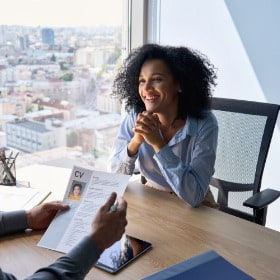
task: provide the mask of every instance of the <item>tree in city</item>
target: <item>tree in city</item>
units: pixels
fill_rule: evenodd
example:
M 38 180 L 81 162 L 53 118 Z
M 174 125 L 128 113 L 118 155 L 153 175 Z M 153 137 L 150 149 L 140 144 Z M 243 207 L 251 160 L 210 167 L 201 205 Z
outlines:
M 65 64 L 67 63 L 65 61 L 61 61 L 60 63 L 59 61 L 60 69 L 60 70 L 65 71 L 69 69 L 68 66 L 67 68 Z
M 73 75 L 74 77 L 73 73 L 67 73 L 60 77 L 61 80 L 68 81 L 72 81 L 73 79 Z
M 96 160 L 97 159 L 100 157 L 101 153 L 98 149 L 94 148 L 92 151 L 92 154 Z
M 102 78 L 103 74 L 107 71 L 108 65 L 107 64 L 103 64 L 100 70 L 97 74 L 97 78 L 99 79 Z
M 28 106 L 26 109 L 26 113 L 34 112 L 33 111 L 33 107 L 32 106 Z

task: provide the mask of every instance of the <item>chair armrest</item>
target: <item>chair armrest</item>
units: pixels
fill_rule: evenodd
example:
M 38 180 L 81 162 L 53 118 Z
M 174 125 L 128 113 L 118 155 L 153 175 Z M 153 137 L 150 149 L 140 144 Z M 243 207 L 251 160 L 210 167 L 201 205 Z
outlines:
M 275 190 L 271 189 L 267 189 L 255 194 L 244 202 L 243 201 L 243 205 L 252 208 L 257 209 L 261 209 L 265 207 L 266 207 L 280 196 L 280 191 Z
M 140 170 L 136 167 L 135 166 L 133 173 L 135 175 L 140 174 Z

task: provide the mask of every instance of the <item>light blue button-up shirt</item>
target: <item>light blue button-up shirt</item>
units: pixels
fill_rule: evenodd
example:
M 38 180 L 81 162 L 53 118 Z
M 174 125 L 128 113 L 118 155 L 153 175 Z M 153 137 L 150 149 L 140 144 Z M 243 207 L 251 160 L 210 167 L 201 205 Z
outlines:
M 132 129 L 135 125 L 137 115 L 134 113 L 127 114 L 122 123 L 113 147 L 113 155 L 110 160 L 109 171 L 117 173 L 133 174 L 135 166 L 136 160 L 138 160 L 140 172 L 147 179 L 148 184 L 156 188 L 162 189 L 176 193 L 179 197 L 194 207 L 199 205 L 203 200 L 208 190 L 210 179 L 214 171 L 214 166 L 216 154 L 218 127 L 216 119 L 212 112 L 208 112 L 203 119 L 188 117 L 186 123 L 157 154 L 154 150 L 147 142 L 142 143 L 136 155 L 131 158 L 127 152 L 127 146 L 134 134 Z

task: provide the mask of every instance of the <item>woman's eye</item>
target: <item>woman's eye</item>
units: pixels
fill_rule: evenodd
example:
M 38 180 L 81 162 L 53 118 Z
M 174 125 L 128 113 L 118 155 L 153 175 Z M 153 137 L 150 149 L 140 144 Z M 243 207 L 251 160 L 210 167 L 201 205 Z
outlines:
M 142 80 L 139 80 L 139 84 L 144 83 L 146 81 Z
M 159 78 L 154 78 L 153 81 L 157 82 L 162 81 L 162 78 L 157 77 Z

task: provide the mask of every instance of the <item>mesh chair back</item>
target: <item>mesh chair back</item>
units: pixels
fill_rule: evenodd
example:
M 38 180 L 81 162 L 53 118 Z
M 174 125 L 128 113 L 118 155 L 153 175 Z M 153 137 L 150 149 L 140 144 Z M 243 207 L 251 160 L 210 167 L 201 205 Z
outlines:
M 217 119 L 219 128 L 217 153 L 215 165 L 215 172 L 211 180 L 211 189 L 219 204 L 222 211 L 253 221 L 255 213 L 251 208 L 243 206 L 243 202 L 252 195 L 260 191 L 261 181 L 266 159 L 278 114 L 279 109 L 279 105 L 248 101 L 219 98 L 213 98 L 212 103 L 212 109 Z

